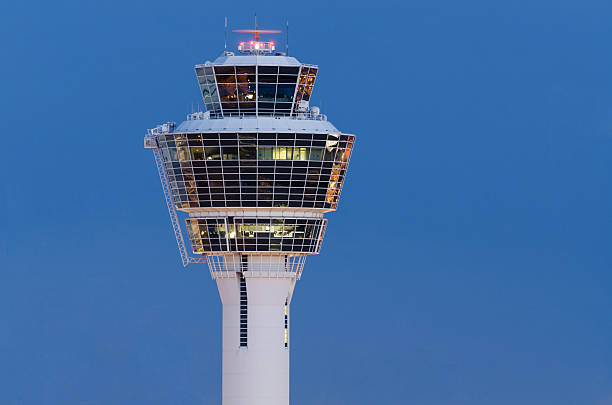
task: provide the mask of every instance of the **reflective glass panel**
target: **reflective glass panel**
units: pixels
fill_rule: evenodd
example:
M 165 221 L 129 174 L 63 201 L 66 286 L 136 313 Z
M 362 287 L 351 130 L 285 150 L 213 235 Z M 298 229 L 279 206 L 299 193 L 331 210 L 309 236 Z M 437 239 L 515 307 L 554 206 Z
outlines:
M 233 74 L 235 73 L 234 66 L 216 66 L 214 67 L 215 73 L 216 75 L 223 74 Z
M 258 66 L 258 73 L 261 74 L 277 74 L 278 72 L 278 66 Z
M 259 75 L 258 77 L 258 81 L 261 83 L 276 83 L 278 77 L 275 75 Z
M 236 66 L 236 73 L 239 74 L 255 74 L 255 66 Z
M 228 83 L 232 83 L 232 84 L 236 82 L 236 77 L 233 75 L 216 75 L 217 83 L 222 84 Z
M 281 83 L 296 83 L 297 81 L 297 76 L 281 75 L 279 75 L 278 78 L 278 82 Z
M 279 84 L 277 88 L 276 101 L 279 102 L 279 101 L 284 102 L 291 102 L 293 99 L 294 94 L 295 90 L 295 84 Z
M 159 140 L 172 191 L 172 198 L 181 209 L 204 207 L 294 207 L 335 209 L 339 198 L 354 138 L 350 135 L 338 134 L 251 133 L 247 134 L 227 133 L 177 133 L 160 135 Z M 309 230 L 295 228 L 293 232 Z
M 236 101 L 237 99 L 237 91 L 236 84 L 218 84 L 219 92 L 220 97 L 222 102 Z
M 279 74 L 285 74 L 294 75 L 298 75 L 299 69 L 299 67 L 285 67 L 281 66 L 280 68 L 279 66 Z
M 243 101 L 248 102 L 256 100 L 256 85 L 253 81 L 253 83 L 238 83 L 237 88 L 239 101 Z
M 274 101 L 275 99 L 276 89 L 276 85 L 272 84 L 259 84 L 259 100 L 262 101 Z M 262 107 L 261 104 L 260 107 Z

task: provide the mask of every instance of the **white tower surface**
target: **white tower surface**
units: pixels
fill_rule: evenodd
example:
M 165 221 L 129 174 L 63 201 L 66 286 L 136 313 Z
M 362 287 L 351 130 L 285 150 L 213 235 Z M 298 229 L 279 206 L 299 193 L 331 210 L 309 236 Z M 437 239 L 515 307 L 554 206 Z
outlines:
M 323 214 L 336 210 L 355 136 L 339 132 L 317 108 L 308 105 L 318 71 L 318 66 L 302 64 L 296 59 L 274 51 L 274 43 L 258 41 L 259 30 L 254 41 L 239 43 L 240 57 L 228 51 L 214 61 L 194 66 L 207 111 L 190 114 L 182 124 L 166 123 L 148 131 L 144 147 L 153 150 L 183 264 L 207 262 L 212 276 L 217 284 L 223 308 L 222 389 L 222 405 L 289 405 L 290 306 L 296 281 L 300 278 L 307 255 L 319 253 L 327 222 Z M 184 216 L 192 253 L 186 249 L 177 210 Z

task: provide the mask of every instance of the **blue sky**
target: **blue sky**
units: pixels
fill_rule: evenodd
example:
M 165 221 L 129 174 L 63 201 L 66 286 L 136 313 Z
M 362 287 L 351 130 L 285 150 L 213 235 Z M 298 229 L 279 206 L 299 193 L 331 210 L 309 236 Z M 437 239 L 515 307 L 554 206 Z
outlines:
M 296 405 L 571 405 L 612 405 L 612 183 L 612 57 L 610 52 L 612 5 L 605 1 L 542 1 L 274 2 L 112 1 L 103 2 L 9 2 L 0 6 L 2 144 L 0 209 L 0 403 L 7 405 L 220 404 L 220 301 L 206 266 L 181 267 L 151 153 L 141 148 L 145 129 L 166 121 L 181 121 L 200 97 L 192 66 L 220 55 L 223 45 L 223 16 L 229 15 L 231 28 L 250 28 L 255 11 L 263 28 L 281 28 L 289 18 L 292 56 L 321 67 L 313 100 L 340 130 L 358 135 L 339 210 L 331 216 L 321 255 L 309 258 L 292 305 L 292 403 Z

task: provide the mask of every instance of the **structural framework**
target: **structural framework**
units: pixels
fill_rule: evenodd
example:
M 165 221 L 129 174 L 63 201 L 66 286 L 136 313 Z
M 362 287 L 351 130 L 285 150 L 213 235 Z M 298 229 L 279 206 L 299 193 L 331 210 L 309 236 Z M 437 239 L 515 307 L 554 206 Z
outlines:
M 275 43 L 259 41 L 260 30 L 249 30 L 257 35 L 253 41 L 241 42 L 238 47 L 240 56 L 228 51 L 214 61 L 194 66 L 207 112 L 190 113 L 180 125 L 170 122 L 147 131 L 144 146 L 153 151 L 183 264 L 207 262 L 212 276 L 217 284 L 223 307 L 222 397 L 224 405 L 289 405 L 290 305 L 295 284 L 301 275 L 307 255 L 319 253 L 327 223 L 324 214 L 336 210 L 355 136 L 339 132 L 316 107 L 308 105 L 318 71 L 317 65 L 308 65 L 275 50 Z M 183 217 L 190 243 L 189 250 L 185 245 L 179 213 Z

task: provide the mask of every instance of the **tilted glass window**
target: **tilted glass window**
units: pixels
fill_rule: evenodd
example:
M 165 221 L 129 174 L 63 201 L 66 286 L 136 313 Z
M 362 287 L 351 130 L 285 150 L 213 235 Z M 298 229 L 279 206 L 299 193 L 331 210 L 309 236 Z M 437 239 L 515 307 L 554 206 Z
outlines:
M 275 66 L 209 66 L 197 65 L 195 69 L 204 102 L 206 109 L 216 114 L 221 114 L 225 116 L 265 115 L 289 116 L 299 100 L 309 100 L 317 71 L 317 67 Z
M 327 220 L 322 218 L 246 218 L 230 217 L 226 218 L 186 218 L 186 224 L 194 253 L 233 252 L 286 252 L 315 254 L 319 252 Z
M 318 68 L 311 66 L 302 66 L 298 83 L 298 86 L 295 98 L 295 108 L 301 100 L 309 101 L 316 78 L 318 72 Z
M 286 207 L 336 209 L 354 139 L 353 135 L 335 134 L 253 133 L 248 134 L 228 133 L 209 133 L 187 134 L 176 133 L 160 135 L 159 141 L 171 185 L 172 194 L 178 209 L 217 207 Z
M 212 67 L 204 66 L 196 66 L 195 68 L 196 74 L 201 91 L 204 103 L 207 110 L 213 113 L 220 113 L 220 106 L 216 88 L 216 83 Z

